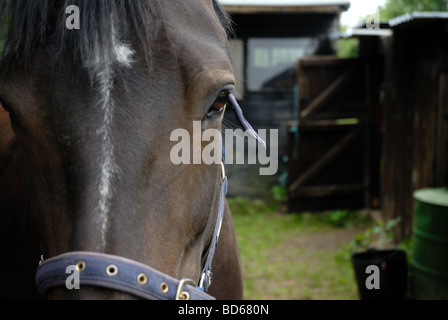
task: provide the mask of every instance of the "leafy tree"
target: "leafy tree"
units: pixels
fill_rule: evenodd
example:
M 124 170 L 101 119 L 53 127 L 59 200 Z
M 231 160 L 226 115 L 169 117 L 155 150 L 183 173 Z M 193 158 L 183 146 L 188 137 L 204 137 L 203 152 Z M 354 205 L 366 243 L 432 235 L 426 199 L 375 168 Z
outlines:
M 398 16 L 416 11 L 448 11 L 448 0 L 386 0 L 386 3 L 380 7 L 380 12 L 381 20 L 389 20 Z
M 387 21 L 401 15 L 411 13 L 417 11 L 448 11 L 448 0 L 386 0 L 385 4 L 379 8 L 380 10 L 380 21 Z M 341 58 L 347 58 L 356 57 L 358 54 L 358 39 L 340 39 L 338 42 L 338 56 Z M 359 22 L 367 21 L 367 16 L 359 17 Z M 346 31 L 346 26 L 341 26 L 339 31 L 343 32 Z

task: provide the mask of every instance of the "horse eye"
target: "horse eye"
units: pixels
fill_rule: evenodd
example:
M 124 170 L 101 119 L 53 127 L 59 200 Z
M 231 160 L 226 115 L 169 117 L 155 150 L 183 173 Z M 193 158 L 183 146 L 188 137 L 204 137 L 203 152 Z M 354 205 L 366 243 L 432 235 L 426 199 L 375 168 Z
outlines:
M 221 91 L 214 102 L 210 111 L 211 112 L 216 112 L 221 113 L 225 108 L 228 102 L 228 92 L 226 91 Z

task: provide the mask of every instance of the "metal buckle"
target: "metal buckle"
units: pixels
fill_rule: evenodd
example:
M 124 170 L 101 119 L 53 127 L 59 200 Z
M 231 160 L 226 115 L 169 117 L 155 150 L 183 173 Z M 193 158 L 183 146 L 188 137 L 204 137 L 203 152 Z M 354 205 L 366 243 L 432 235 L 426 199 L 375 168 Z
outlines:
M 207 276 L 208 280 L 208 286 L 212 285 L 211 284 L 211 271 L 209 270 L 205 272 L 201 275 L 201 279 L 199 284 L 199 288 L 204 291 L 204 283 Z
M 190 300 L 190 296 L 188 292 L 184 292 L 183 290 L 185 286 L 185 285 L 189 285 L 196 286 L 196 282 L 194 280 L 188 279 L 184 279 L 180 281 L 178 286 L 177 288 L 175 300 Z
M 221 162 L 222 176 L 222 180 L 224 183 L 226 176 L 225 166 L 223 162 Z

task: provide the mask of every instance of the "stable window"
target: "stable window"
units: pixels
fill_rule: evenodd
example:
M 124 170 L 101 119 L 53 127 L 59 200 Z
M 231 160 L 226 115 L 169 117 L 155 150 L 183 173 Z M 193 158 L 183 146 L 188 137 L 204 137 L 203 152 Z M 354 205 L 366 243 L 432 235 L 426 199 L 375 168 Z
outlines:
M 247 89 L 254 92 L 267 91 L 291 91 L 297 82 L 297 68 L 299 59 L 308 56 L 314 52 L 317 46 L 317 41 L 310 38 L 250 38 L 248 42 L 247 69 L 246 68 L 247 82 Z

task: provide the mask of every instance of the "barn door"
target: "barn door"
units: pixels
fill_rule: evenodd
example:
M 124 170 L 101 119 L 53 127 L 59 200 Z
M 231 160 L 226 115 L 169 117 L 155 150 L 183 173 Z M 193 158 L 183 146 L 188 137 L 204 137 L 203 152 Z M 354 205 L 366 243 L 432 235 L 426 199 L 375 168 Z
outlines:
M 370 205 L 373 187 L 378 185 L 377 181 L 372 182 L 372 177 L 379 181 L 379 137 L 378 114 L 379 82 L 375 77 L 373 67 L 376 62 L 357 59 L 339 59 L 323 57 L 314 57 L 301 60 L 299 64 L 299 102 L 298 133 L 290 144 L 289 195 L 291 207 L 298 210 L 364 207 Z

